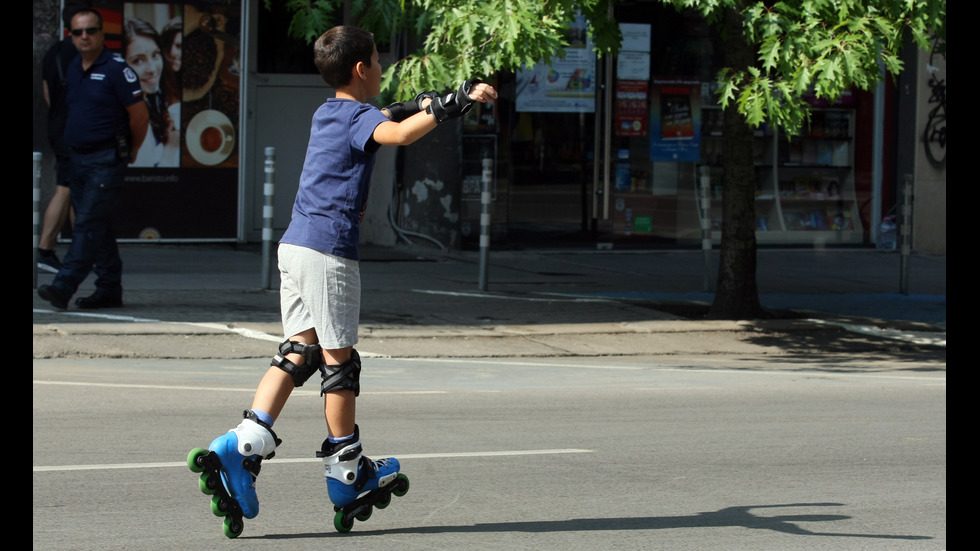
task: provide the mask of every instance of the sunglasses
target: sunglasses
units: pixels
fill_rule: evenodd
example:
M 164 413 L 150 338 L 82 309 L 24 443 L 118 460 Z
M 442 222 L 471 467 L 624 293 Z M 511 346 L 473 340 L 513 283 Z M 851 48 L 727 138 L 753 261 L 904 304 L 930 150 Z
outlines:
M 71 29 L 70 34 L 76 37 L 79 37 L 83 35 L 83 33 L 91 36 L 96 34 L 101 31 L 101 27 L 89 27 L 87 28 Z

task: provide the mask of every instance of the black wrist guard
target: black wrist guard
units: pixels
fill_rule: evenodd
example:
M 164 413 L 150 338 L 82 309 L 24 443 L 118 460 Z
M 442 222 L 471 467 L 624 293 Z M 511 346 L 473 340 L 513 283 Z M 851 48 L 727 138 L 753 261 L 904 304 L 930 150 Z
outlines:
M 468 97 L 473 86 L 480 81 L 477 79 L 469 79 L 461 84 L 457 91 L 433 98 L 426 111 L 434 116 L 438 123 L 461 117 L 472 108 L 475 101 Z
M 401 122 L 422 110 L 421 103 L 424 98 L 434 98 L 438 95 L 432 91 L 426 91 L 419 94 L 412 100 L 404 102 L 398 102 L 387 105 L 384 109 L 388 111 L 390 115 L 390 120 L 397 122 Z
M 418 112 L 418 109 L 415 109 L 416 105 L 415 101 L 410 101 L 406 102 L 399 102 L 393 103 L 383 108 L 389 115 L 389 119 L 395 122 L 400 122 L 404 120 Z

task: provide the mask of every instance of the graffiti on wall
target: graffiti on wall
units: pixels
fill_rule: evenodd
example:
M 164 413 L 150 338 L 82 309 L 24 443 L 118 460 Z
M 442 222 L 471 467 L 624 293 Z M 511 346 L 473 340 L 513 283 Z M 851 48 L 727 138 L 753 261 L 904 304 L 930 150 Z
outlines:
M 945 39 L 938 38 L 934 40 L 927 68 L 929 75 L 928 85 L 930 89 L 928 104 L 931 106 L 923 136 L 925 153 L 932 164 L 937 167 L 945 166 L 946 154 L 946 111 L 945 96 L 946 92 L 945 69 Z

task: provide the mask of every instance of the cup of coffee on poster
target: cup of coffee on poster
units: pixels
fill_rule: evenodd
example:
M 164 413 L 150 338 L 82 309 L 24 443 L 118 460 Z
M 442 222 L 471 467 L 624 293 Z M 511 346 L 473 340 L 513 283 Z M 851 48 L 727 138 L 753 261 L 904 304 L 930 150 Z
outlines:
M 226 160 L 234 149 L 236 139 L 234 126 L 229 118 L 222 112 L 215 110 L 206 110 L 195 115 L 188 126 L 187 137 L 187 148 L 194 159 L 204 165 L 216 165 Z

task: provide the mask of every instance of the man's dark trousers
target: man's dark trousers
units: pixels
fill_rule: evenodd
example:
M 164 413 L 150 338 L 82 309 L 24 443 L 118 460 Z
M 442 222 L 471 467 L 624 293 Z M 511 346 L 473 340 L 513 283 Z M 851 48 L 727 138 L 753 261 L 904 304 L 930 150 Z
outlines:
M 117 159 L 115 147 L 82 154 L 73 151 L 71 155 L 71 200 L 75 213 L 75 222 L 71 244 L 58 273 L 51 285 L 68 297 L 72 296 L 91 271 L 95 271 L 97 278 L 95 283 L 98 293 L 105 293 L 109 296 L 121 296 L 122 263 L 112 223 L 119 201 L 126 163 Z

